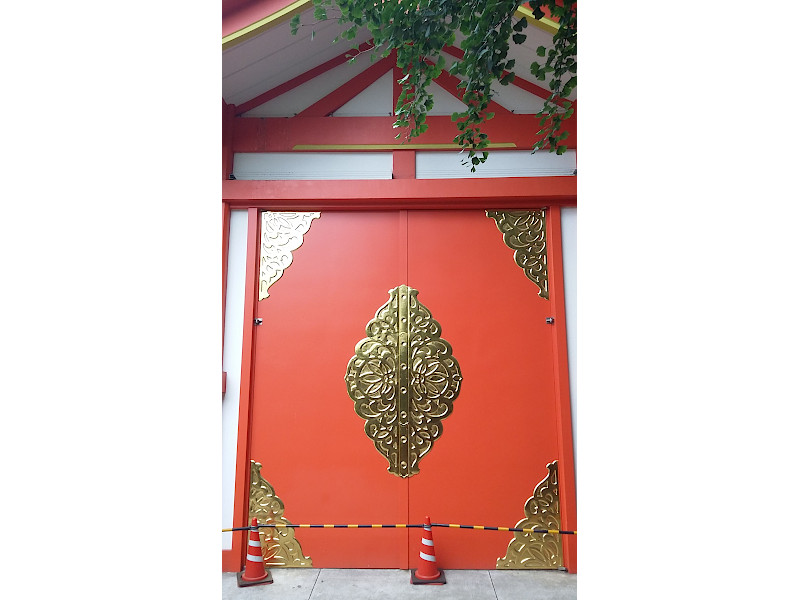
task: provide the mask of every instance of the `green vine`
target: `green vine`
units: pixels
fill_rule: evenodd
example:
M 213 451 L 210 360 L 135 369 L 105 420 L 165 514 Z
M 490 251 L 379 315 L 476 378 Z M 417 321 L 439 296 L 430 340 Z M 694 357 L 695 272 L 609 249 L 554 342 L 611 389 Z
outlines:
M 385 57 L 396 51 L 398 67 L 402 69 L 401 90 L 395 110 L 395 128 L 405 129 L 406 139 L 418 137 L 428 129 L 426 118 L 434 102 L 429 86 L 445 69 L 444 47 L 455 45 L 457 31 L 465 37 L 459 46 L 465 54 L 449 68 L 449 74 L 463 78 L 458 87 L 465 91 L 462 100 L 467 110 L 453 113 L 452 119 L 460 133 L 452 140 L 468 153 L 464 163 L 473 170 L 487 159 L 490 141 L 487 134 L 481 131 L 481 125 L 495 115 L 487 110 L 492 97 L 491 84 L 496 81 L 505 86 L 514 80 L 514 59 L 507 59 L 510 43 L 520 44 L 525 41 L 528 21 L 514 16 L 521 3 L 517 0 L 314 0 L 314 18 L 318 21 L 328 20 L 328 9 L 338 11 L 338 23 L 348 26 L 336 40 L 353 40 L 362 26 L 367 28 L 373 39 L 373 59 L 379 55 Z M 567 131 L 562 131 L 563 122 L 574 114 L 572 103 L 564 99 L 576 88 L 576 14 L 574 0 L 535 0 L 528 3 L 535 18 L 542 19 L 545 7 L 560 25 L 553 37 L 553 48 L 538 47 L 536 54 L 544 60 L 532 62 L 531 73 L 542 82 L 552 73 L 549 83 L 550 94 L 539 114 L 539 139 L 532 147 L 533 152 L 544 148 L 561 155 L 566 149 Z M 291 21 L 292 34 L 296 34 L 301 24 L 297 14 Z

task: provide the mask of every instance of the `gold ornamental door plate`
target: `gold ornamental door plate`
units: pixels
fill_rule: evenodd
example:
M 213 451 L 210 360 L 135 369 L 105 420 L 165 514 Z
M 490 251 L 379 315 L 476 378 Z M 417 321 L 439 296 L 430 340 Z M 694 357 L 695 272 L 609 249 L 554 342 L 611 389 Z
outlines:
M 496 569 L 557 569 L 563 566 L 563 551 L 561 535 L 556 533 L 529 533 L 515 532 L 513 539 L 509 542 L 506 555 L 497 559 Z M 516 523 L 515 528 L 557 530 L 561 529 L 558 477 L 558 465 L 556 460 L 547 465 L 548 474 L 535 488 L 532 496 L 527 499 L 524 506 L 525 518 Z
M 417 299 L 418 290 L 402 285 L 389 291 L 390 300 L 379 309 L 366 328 L 367 337 L 356 344 L 355 354 L 348 363 L 345 378 L 348 394 L 354 402 L 355 412 L 366 421 L 364 430 L 377 449 L 389 462 L 388 472 L 403 478 L 419 473 L 419 460 L 432 449 L 434 441 L 442 434 L 442 420 L 452 412 L 453 404 L 459 393 L 462 378 L 459 365 L 453 356 L 450 344 L 440 337 L 441 326 Z
M 539 297 L 549 299 L 547 262 L 546 219 L 545 209 L 527 211 L 486 211 L 487 217 L 493 218 L 499 230 L 503 235 L 503 242 L 514 251 L 514 261 L 524 272 L 525 276 L 533 282 L 539 289 Z
M 310 557 L 305 556 L 299 542 L 295 537 L 294 528 L 276 528 L 259 528 L 259 535 L 265 566 L 278 567 L 312 567 L 312 561 Z M 249 519 L 256 518 L 259 524 L 279 524 L 288 525 L 292 523 L 284 517 L 284 503 L 276 494 L 274 488 L 261 474 L 262 463 L 251 460 L 250 478 Z

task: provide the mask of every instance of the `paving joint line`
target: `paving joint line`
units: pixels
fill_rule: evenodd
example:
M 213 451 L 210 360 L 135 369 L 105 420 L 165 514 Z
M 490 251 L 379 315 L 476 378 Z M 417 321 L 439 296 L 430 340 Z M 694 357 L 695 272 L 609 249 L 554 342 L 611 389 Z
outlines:
M 311 600 L 312 597 L 318 580 L 322 569 L 317 569 L 317 575 L 308 598 L 308 600 Z
M 495 596 L 495 600 L 499 600 L 493 581 L 490 570 L 486 570 L 489 576 L 490 582 L 492 586 L 493 592 Z

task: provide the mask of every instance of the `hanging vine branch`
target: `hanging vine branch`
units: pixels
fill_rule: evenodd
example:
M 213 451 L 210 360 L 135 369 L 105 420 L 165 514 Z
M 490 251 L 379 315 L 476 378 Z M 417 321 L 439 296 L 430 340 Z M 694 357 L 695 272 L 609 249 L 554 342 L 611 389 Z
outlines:
M 452 118 L 459 132 L 453 140 L 467 153 L 464 163 L 473 171 L 488 158 L 489 137 L 480 126 L 495 115 L 487 110 L 492 97 L 491 84 L 496 81 L 505 86 L 513 81 L 514 59 L 508 59 L 509 43 L 522 44 L 526 39 L 527 19 L 514 17 L 521 2 L 514 0 L 314 0 L 314 18 L 318 21 L 328 20 L 328 8 L 339 12 L 338 23 L 348 26 L 334 41 L 354 39 L 361 28 L 366 27 L 373 39 L 373 55 L 387 57 L 394 49 L 397 53 L 397 65 L 402 71 L 401 90 L 395 110 L 395 128 L 404 129 L 406 139 L 418 137 L 428 129 L 426 118 L 435 103 L 429 85 L 445 69 L 444 47 L 455 45 L 457 31 L 464 36 L 461 47 L 465 55 L 450 66 L 449 73 L 462 79 L 458 86 L 465 91 L 462 100 L 467 110 L 453 113 Z M 546 8 L 559 26 L 553 37 L 553 48 L 538 47 L 537 54 L 543 61 L 535 60 L 529 68 L 538 81 L 548 81 L 550 94 L 539 114 L 539 130 L 534 134 L 541 137 L 532 147 L 533 152 L 546 148 L 561 155 L 566 149 L 567 131 L 563 130 L 563 122 L 572 116 L 574 108 L 566 98 L 576 87 L 576 12 L 574 0 L 534 0 L 528 3 L 535 18 L 544 18 Z M 296 34 L 301 24 L 297 14 L 291 21 L 292 34 Z

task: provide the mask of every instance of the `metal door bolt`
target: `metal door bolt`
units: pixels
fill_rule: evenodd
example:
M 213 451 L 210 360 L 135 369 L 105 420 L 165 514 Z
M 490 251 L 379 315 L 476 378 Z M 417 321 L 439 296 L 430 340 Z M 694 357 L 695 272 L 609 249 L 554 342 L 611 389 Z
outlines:
M 254 324 L 256 325 L 260 325 L 263 323 L 263 319 L 261 318 L 255 318 L 254 320 Z
M 547 317 L 546 319 L 546 323 L 551 324 L 555 323 L 554 322 L 554 318 L 552 317 Z

